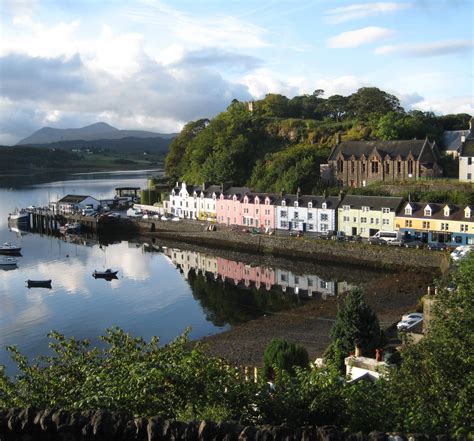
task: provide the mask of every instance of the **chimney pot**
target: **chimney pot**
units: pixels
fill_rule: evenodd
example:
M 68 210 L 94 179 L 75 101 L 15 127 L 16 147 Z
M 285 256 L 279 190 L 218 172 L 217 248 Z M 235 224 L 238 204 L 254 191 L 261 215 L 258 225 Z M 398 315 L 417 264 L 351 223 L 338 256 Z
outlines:
M 355 354 L 354 354 L 356 358 L 360 357 L 361 355 L 361 349 L 359 345 L 359 344 L 356 343 L 355 348 Z

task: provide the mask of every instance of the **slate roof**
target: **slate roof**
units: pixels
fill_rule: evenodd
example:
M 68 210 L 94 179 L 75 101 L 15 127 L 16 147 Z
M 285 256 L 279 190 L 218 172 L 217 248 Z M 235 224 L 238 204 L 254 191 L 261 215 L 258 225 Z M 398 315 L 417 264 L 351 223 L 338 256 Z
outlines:
M 379 210 L 383 208 L 389 208 L 393 211 L 397 211 L 404 199 L 400 197 L 388 197 L 372 196 L 350 195 L 346 195 L 340 204 L 340 207 L 347 205 L 351 206 L 351 208 L 359 209 L 363 206 L 367 206 L 374 210 Z
M 470 138 L 466 139 L 465 143 L 463 144 L 461 156 L 470 157 L 474 157 L 474 137 L 472 138 Z
M 408 218 L 423 218 L 427 220 L 444 220 L 461 221 L 472 222 L 474 218 L 466 218 L 464 214 L 465 206 L 450 204 L 429 203 L 413 202 L 405 203 L 398 215 L 399 217 Z M 432 216 L 424 216 L 424 209 L 428 204 L 432 210 Z M 412 215 L 405 214 L 405 208 L 409 203 L 412 207 Z M 444 207 L 449 204 L 450 210 L 450 216 L 444 216 Z M 474 206 L 469 206 L 472 212 L 474 213 Z
M 322 196 L 306 195 L 287 194 L 283 196 L 278 196 L 275 202 L 275 205 L 281 206 L 281 202 L 285 201 L 286 206 L 293 206 L 297 200 L 300 207 L 307 207 L 310 202 L 313 204 L 313 208 L 321 208 L 323 203 L 326 202 L 328 209 L 336 209 L 341 201 L 338 197 L 326 197 Z
M 232 199 L 232 198 L 235 194 L 239 200 L 242 199 L 245 194 L 250 194 L 251 192 L 250 188 L 246 187 L 230 187 L 223 193 L 226 200 L 227 199 Z
M 89 197 L 93 198 L 92 197 L 87 195 L 67 195 L 62 198 L 63 199 L 58 200 L 58 203 L 72 203 L 77 204 L 81 202 Z
M 335 161 L 340 153 L 347 159 L 351 158 L 352 154 L 357 160 L 363 156 L 369 157 L 375 150 L 380 154 L 383 160 L 388 155 L 390 158 L 395 159 L 400 156 L 402 159 L 406 159 L 411 152 L 416 160 L 432 162 L 433 155 L 437 162 L 440 158 L 440 154 L 435 142 L 431 143 L 427 138 L 424 140 L 415 140 L 385 141 L 352 141 L 342 142 L 336 145 L 331 152 L 328 161 Z
M 460 152 L 462 145 L 461 140 L 462 136 L 467 138 L 470 133 L 470 130 L 458 130 L 456 131 L 445 131 L 442 136 L 440 147 L 441 150 L 447 152 Z
M 208 198 L 213 196 L 212 195 L 214 192 L 218 198 L 219 197 L 222 191 L 222 187 L 219 185 L 208 185 L 210 186 L 206 186 L 204 192 L 203 190 L 204 196 Z

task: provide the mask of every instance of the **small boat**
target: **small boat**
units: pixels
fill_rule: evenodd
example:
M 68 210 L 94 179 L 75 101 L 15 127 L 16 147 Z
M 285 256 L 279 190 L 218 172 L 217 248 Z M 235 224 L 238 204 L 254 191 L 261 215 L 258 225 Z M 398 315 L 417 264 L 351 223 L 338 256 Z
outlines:
M 10 213 L 8 217 L 8 221 L 12 223 L 28 223 L 30 219 L 30 213 L 25 210 L 17 210 L 16 212 Z
M 117 275 L 118 271 L 119 270 L 115 271 L 110 270 L 112 269 L 108 269 L 104 271 L 97 271 L 96 269 L 92 275 L 95 278 L 110 279 L 117 279 Z
M 28 289 L 29 288 L 46 288 L 50 289 L 52 288 L 51 284 L 51 280 L 30 280 L 30 279 L 26 281 Z
M 11 257 L 6 257 L 4 256 L 0 258 L 0 266 L 5 267 L 13 267 L 17 266 L 18 260 L 17 258 Z
M 2 245 L 0 245 L 0 254 L 19 254 L 21 250 L 21 247 L 16 246 L 8 242 L 6 242 Z

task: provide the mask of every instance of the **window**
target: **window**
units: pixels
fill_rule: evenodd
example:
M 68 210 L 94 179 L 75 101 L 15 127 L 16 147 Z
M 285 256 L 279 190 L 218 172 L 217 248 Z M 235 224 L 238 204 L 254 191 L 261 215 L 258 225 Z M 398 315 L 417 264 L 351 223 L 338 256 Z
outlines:
M 382 213 L 387 214 L 389 214 L 391 210 L 389 209 L 391 208 L 382 208 Z
M 325 202 L 323 203 L 322 204 L 322 209 L 325 210 L 327 209 L 327 203 Z
M 344 222 L 349 222 L 350 220 L 351 219 L 347 216 L 344 216 L 343 219 Z
M 281 204 L 282 206 L 286 206 L 286 201 L 282 201 Z
M 323 231 L 328 231 L 329 227 L 328 229 L 328 224 L 320 224 L 320 231 L 325 232 Z
M 428 208 L 425 208 L 424 213 L 425 216 L 431 216 L 432 214 L 431 208 L 430 207 L 426 207 Z
M 344 205 L 343 208 L 343 210 L 347 211 L 350 210 L 350 206 L 348 205 Z
M 357 222 L 357 217 L 353 217 L 353 222 Z
M 413 174 L 413 162 L 410 158 L 410 160 L 408 160 L 407 166 L 407 170 L 408 174 Z
M 385 164 L 385 173 L 387 173 L 387 175 L 390 171 L 390 163 L 387 161 Z
M 371 173 L 375 174 L 379 172 L 379 162 L 375 160 L 371 162 Z
M 328 285 L 328 282 L 327 282 L 323 280 L 321 280 L 320 283 L 320 288 L 325 289 L 327 289 Z
M 461 224 L 460 227 L 461 232 L 467 232 L 468 230 L 468 224 Z
M 309 209 L 313 208 L 313 206 L 312 202 L 309 202 L 308 204 L 308 208 L 311 208 Z
M 313 213 L 308 213 L 308 220 L 312 220 L 313 218 Z
M 339 172 L 343 172 L 343 161 L 344 160 L 340 159 L 338 160 L 337 161 L 337 171 Z
M 323 222 L 327 222 L 329 218 L 329 215 L 325 213 L 321 213 L 320 216 L 320 221 Z
M 299 283 L 299 277 L 297 276 L 295 276 L 294 280 L 296 285 L 297 284 Z
M 370 207 L 366 206 L 362 206 L 361 209 L 362 212 L 366 212 L 370 211 Z
M 382 225 L 388 225 L 390 224 L 390 220 L 388 219 L 383 219 L 382 221 Z
M 313 229 L 314 231 L 314 225 L 310 223 L 308 225 L 308 230 L 312 231 Z
M 295 211 L 294 214 L 294 219 L 298 219 L 299 215 L 298 211 Z
M 367 218 L 365 217 L 361 217 L 361 223 L 367 223 Z
M 471 173 L 467 173 L 467 178 L 468 180 L 472 180 L 472 174 Z
M 422 222 L 423 229 L 429 229 L 430 227 L 430 222 L 428 221 L 423 221 L 423 224 Z
M 370 223 L 373 224 L 374 224 L 374 218 L 370 218 Z
M 313 280 L 312 279 L 308 279 L 308 286 L 313 286 Z
M 364 173 L 366 172 L 366 165 L 364 161 L 362 161 L 361 164 L 361 172 Z
M 286 218 L 287 216 L 287 212 L 285 211 L 280 211 L 280 217 Z
M 286 221 L 281 221 L 280 224 L 281 228 L 287 228 L 288 226 L 288 222 Z
M 354 174 L 355 170 L 355 163 L 352 159 L 351 164 L 351 173 Z
M 282 282 L 286 282 L 286 275 L 285 274 L 281 274 L 281 280 Z
M 467 164 L 470 165 L 472 164 L 472 157 L 468 157 L 467 160 Z
M 406 206 L 408 207 L 405 207 L 405 215 L 412 215 L 412 208 L 410 206 Z
M 401 174 L 401 161 L 399 161 L 401 160 L 397 161 L 397 174 Z
M 259 214 L 259 209 L 256 209 L 255 212 L 257 214 Z
M 441 223 L 441 230 L 444 231 L 448 231 L 449 229 L 449 224 L 447 223 Z
M 412 227 L 412 220 L 405 220 L 405 227 L 410 228 Z
M 298 202 L 296 202 L 298 201 L 294 202 L 294 207 L 297 208 L 298 208 Z

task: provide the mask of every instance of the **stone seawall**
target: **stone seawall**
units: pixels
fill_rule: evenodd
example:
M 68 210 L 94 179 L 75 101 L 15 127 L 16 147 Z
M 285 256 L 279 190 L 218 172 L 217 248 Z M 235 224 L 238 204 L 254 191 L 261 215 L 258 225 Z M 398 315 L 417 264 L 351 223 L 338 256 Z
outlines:
M 245 426 L 238 423 L 218 423 L 207 421 L 199 421 L 187 423 L 161 419 L 157 417 L 143 418 L 134 418 L 131 414 L 101 410 L 93 411 L 39 410 L 28 408 L 22 409 L 0 410 L 0 440 L 5 441 L 118 441 L 209 441 L 350 441 L 386 441 L 449 440 L 448 436 L 431 437 L 421 434 L 390 434 L 374 431 L 369 434 L 343 432 L 332 426 L 308 426 L 297 428 L 291 428 L 285 425 L 275 426 Z
M 325 262 L 362 265 L 377 268 L 387 268 L 410 269 L 418 268 L 435 269 L 446 271 L 449 265 L 449 254 L 445 252 L 432 251 L 423 249 L 410 249 L 351 242 L 339 242 L 328 240 L 324 240 L 308 235 L 299 238 L 281 234 L 271 235 L 243 233 L 240 229 L 234 229 L 220 225 L 216 225 L 216 231 L 206 231 L 206 224 L 195 221 L 170 222 L 139 220 L 136 224 L 141 234 L 149 235 L 182 242 L 214 248 L 229 249 L 249 253 L 299 259 L 315 262 Z

